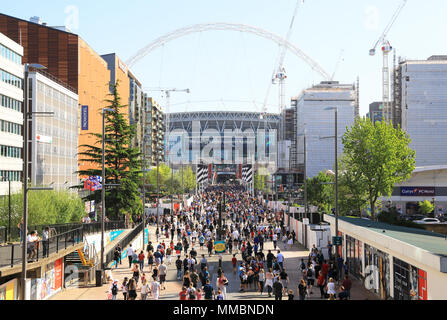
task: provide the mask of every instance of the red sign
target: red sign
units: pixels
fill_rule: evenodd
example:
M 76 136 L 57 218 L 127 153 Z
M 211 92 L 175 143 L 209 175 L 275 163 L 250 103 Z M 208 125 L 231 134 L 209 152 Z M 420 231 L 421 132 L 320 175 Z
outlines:
M 61 258 L 55 261 L 55 275 L 54 290 L 56 290 L 62 287 L 62 276 L 63 258 Z
M 427 273 L 423 270 L 419 269 L 418 271 L 419 275 L 418 284 L 418 288 L 419 300 L 427 300 Z

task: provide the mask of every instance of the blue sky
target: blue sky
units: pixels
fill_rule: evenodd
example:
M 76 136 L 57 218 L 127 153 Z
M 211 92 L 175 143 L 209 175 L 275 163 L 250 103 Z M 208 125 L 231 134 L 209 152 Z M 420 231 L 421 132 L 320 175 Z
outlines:
M 2 2 L 1 12 L 24 19 L 37 15 L 50 25 L 68 25 L 100 54 L 115 52 L 125 61 L 142 48 L 157 38 L 176 29 L 195 24 L 217 22 L 239 23 L 258 27 L 285 37 L 297 0 L 174 0 L 76 1 L 23 0 Z M 207 31 L 189 35 L 170 42 L 149 54 L 131 68 L 146 88 L 158 87 L 191 88 L 191 94 L 178 93 L 171 96 L 171 111 L 222 110 L 236 110 L 261 111 L 262 107 L 279 52 L 278 44 L 252 34 L 232 31 Z M 316 61 L 331 75 L 339 62 L 334 79 L 344 83 L 353 83 L 360 77 L 360 114 L 366 114 L 369 103 L 381 100 L 382 94 L 381 81 L 382 55 L 380 51 L 372 58 L 368 52 L 380 35 L 402 0 L 306 0 L 300 5 L 290 41 Z M 399 56 L 410 59 L 425 59 L 432 55 L 447 54 L 447 43 L 445 35 L 447 28 L 447 0 L 408 0 L 407 4 L 387 37 Z M 298 57 L 288 52 L 284 63 L 288 76 L 286 87 L 287 100 L 323 78 Z M 278 112 L 278 86 L 272 86 L 268 102 L 268 112 Z M 152 95 L 164 106 L 165 100 L 157 91 Z

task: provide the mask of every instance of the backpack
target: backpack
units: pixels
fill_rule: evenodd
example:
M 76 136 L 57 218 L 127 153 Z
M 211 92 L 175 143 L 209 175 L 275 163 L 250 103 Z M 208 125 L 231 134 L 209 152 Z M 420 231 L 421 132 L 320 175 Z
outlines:
M 117 295 L 118 291 L 117 285 L 115 284 L 114 283 L 111 290 L 112 294 L 113 295 Z
M 312 274 L 312 269 L 308 269 L 307 272 L 307 277 L 310 278 L 312 277 L 313 273 Z

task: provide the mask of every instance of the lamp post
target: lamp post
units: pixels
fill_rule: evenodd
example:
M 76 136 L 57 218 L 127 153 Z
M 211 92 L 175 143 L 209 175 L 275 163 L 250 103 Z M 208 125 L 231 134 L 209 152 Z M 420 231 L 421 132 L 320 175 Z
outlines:
M 25 286 L 26 282 L 27 253 L 27 227 L 28 219 L 27 215 L 28 203 L 27 192 L 32 188 L 28 188 L 28 134 L 29 109 L 28 96 L 28 82 L 29 72 L 30 68 L 39 69 L 46 69 L 44 65 L 26 63 L 24 66 L 25 69 L 23 86 L 24 98 L 23 107 L 24 122 L 23 133 L 24 137 L 23 148 L 23 187 L 24 191 L 23 200 L 23 213 L 22 236 L 22 271 L 21 278 L 22 276 L 21 289 L 21 299 L 25 301 L 25 294 L 26 290 Z
M 101 252 L 100 263 L 102 275 L 103 276 L 105 266 L 104 265 L 104 249 L 105 251 L 104 244 L 105 222 L 105 215 L 106 211 L 105 200 L 105 188 L 106 184 L 105 165 L 105 116 L 106 112 L 113 112 L 116 110 L 109 108 L 103 108 L 102 111 L 102 177 L 101 200 L 102 207 L 101 224 Z
M 338 237 L 338 108 L 336 107 L 330 107 L 323 109 L 326 110 L 334 110 L 335 112 L 334 138 L 335 158 L 335 236 Z M 338 268 L 338 244 L 335 245 L 336 252 L 335 252 L 337 273 L 337 275 L 339 271 Z

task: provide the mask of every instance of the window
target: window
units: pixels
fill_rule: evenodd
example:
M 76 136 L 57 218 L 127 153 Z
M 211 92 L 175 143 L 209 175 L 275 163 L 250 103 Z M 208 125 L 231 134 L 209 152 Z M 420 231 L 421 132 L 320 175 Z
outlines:
M 2 81 L 9 84 L 17 87 L 21 89 L 23 89 L 23 83 L 22 79 L 15 76 L 5 71 L 0 69 Z

